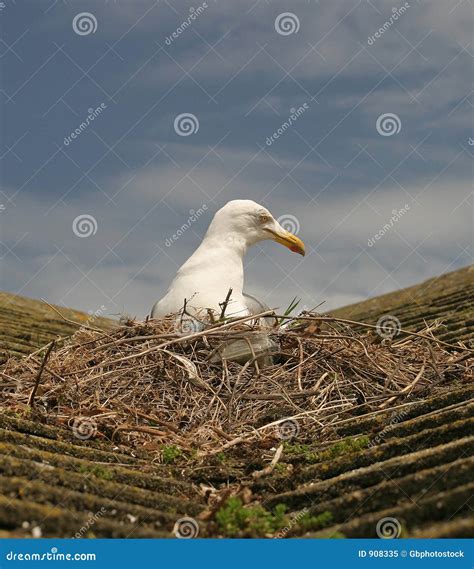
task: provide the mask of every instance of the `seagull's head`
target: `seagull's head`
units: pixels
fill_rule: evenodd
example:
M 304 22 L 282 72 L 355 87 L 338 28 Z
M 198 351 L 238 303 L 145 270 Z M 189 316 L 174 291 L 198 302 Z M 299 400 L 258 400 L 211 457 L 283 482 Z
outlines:
M 251 200 L 232 200 L 220 209 L 215 215 L 209 230 L 219 235 L 224 239 L 234 240 L 239 242 L 246 247 L 261 241 L 271 239 L 302 255 L 305 256 L 305 245 L 297 236 L 283 228 L 280 224 L 266 208 Z

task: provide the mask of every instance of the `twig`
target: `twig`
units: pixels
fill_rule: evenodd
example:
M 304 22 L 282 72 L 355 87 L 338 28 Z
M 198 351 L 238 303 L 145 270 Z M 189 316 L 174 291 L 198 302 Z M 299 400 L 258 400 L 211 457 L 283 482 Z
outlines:
M 46 304 L 57 314 L 65 321 L 73 325 L 93 331 L 103 333 L 103 330 L 89 326 L 85 324 L 74 321 L 67 318 L 55 307 L 45 300 L 46 299 L 41 298 L 42 301 Z
M 177 434 L 179 433 L 179 429 L 172 424 L 166 421 L 159 419 L 155 417 L 136 410 L 131 409 L 128 405 L 124 405 L 127 410 L 132 414 L 134 413 L 138 416 L 143 418 L 149 421 L 165 427 Z
M 225 316 L 225 312 L 226 310 L 232 294 L 233 289 L 229 287 L 229 290 L 224 301 L 224 302 L 218 304 L 221 308 L 220 320 L 223 320 Z
M 411 390 L 416 384 L 422 376 L 425 370 L 425 364 L 423 364 L 419 372 L 413 381 L 413 382 L 408 385 L 403 389 L 396 395 L 390 398 L 386 401 L 380 405 L 380 408 L 386 408 L 391 403 L 399 397 L 404 394 Z
M 42 361 L 38 372 L 36 377 L 34 387 L 33 387 L 28 400 L 28 404 L 32 409 L 35 405 L 34 400 L 40 381 L 41 377 L 47 361 L 55 344 L 55 340 L 52 340 L 49 345 L 44 356 Z
M 44 365 L 44 370 L 46 371 L 57 379 L 62 382 L 63 382 L 67 381 L 59 375 L 48 367 Z M 32 354 L 29 354 L 28 359 L 32 359 L 33 362 L 38 363 L 38 361 L 36 357 L 32 357 Z M 57 345 L 57 341 L 55 339 L 55 341 Z M 44 345 L 42 349 L 44 350 Z M 34 352 L 37 353 L 39 352 Z
M 303 391 L 301 380 L 302 376 L 303 363 L 304 359 L 304 352 L 301 339 L 299 337 L 297 338 L 299 349 L 299 364 L 297 370 L 297 379 L 298 387 L 300 391 Z
M 259 479 L 266 475 L 271 474 L 279 460 L 282 454 L 283 450 L 283 444 L 280 445 L 276 450 L 275 454 L 270 464 L 266 467 L 259 471 L 252 472 L 252 477 L 255 479 Z

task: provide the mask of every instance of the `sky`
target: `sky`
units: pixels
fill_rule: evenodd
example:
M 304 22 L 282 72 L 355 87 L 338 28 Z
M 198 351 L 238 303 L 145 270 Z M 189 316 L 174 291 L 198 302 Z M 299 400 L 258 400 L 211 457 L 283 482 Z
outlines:
M 3 0 L 0 4 L 1 127 L 0 260 L 2 290 L 108 316 L 125 314 L 142 319 L 164 294 L 177 269 L 197 247 L 216 210 L 232 199 L 252 199 L 267 207 L 286 228 L 295 231 L 307 246 L 304 259 L 270 240 L 250 248 L 245 259 L 245 289 L 273 307 L 285 308 L 295 296 L 301 299 L 300 307 L 330 309 L 404 287 L 472 263 L 473 239 L 472 156 L 474 152 L 472 70 L 472 3 L 467 0 L 412 0 L 405 2 L 366 0 L 210 0 L 202 2 L 139 0 Z

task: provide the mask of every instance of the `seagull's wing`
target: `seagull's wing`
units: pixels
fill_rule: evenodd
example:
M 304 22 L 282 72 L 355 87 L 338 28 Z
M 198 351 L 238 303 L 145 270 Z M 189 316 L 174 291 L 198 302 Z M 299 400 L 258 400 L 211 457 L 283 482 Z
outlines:
M 270 310 L 270 307 L 262 301 L 251 295 L 243 291 L 243 297 L 247 308 L 251 314 L 258 314 Z M 270 326 L 274 326 L 277 322 L 277 319 L 273 317 L 265 317 L 264 319 L 266 324 Z
M 243 296 L 245 300 L 246 305 L 248 309 L 251 314 L 257 314 L 271 309 L 264 303 L 264 302 L 249 294 L 243 291 Z

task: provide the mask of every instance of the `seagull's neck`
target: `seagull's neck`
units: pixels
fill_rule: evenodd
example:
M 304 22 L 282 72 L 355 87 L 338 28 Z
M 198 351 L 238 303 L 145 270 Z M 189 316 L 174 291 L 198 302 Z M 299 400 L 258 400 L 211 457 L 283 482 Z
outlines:
M 203 248 L 206 252 L 217 251 L 224 252 L 229 256 L 233 257 L 235 256 L 241 259 L 245 256 L 248 244 L 243 236 L 237 232 L 233 231 L 229 231 L 221 232 L 212 230 L 212 226 L 205 235 L 201 244 L 197 251 Z
M 179 270 L 178 275 L 182 276 L 200 273 L 205 273 L 207 277 L 208 281 L 214 281 L 216 285 L 220 283 L 227 288 L 232 287 L 237 291 L 242 289 L 243 285 L 243 261 L 247 248 L 247 244 L 244 238 L 236 232 L 217 230 L 211 226 L 202 241 L 200 245 L 186 262 Z

